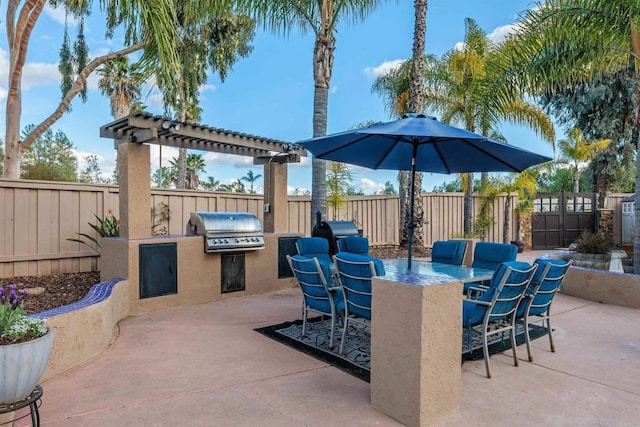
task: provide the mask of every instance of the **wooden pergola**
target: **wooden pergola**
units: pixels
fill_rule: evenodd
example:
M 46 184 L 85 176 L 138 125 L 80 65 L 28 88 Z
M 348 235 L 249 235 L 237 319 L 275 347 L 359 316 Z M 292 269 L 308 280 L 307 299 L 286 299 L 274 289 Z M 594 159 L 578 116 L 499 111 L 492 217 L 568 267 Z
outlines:
M 113 139 L 115 147 L 118 151 L 118 171 L 120 183 L 120 203 L 121 237 L 130 238 L 149 237 L 148 210 L 151 202 L 150 187 L 150 157 L 148 144 L 181 148 L 252 157 L 255 165 L 264 165 L 265 199 L 264 232 L 286 232 L 288 228 L 286 204 L 287 174 L 287 164 L 300 162 L 300 158 L 308 155 L 306 150 L 292 143 L 224 129 L 178 121 L 145 113 L 136 113 L 119 119 L 100 127 L 100 137 Z

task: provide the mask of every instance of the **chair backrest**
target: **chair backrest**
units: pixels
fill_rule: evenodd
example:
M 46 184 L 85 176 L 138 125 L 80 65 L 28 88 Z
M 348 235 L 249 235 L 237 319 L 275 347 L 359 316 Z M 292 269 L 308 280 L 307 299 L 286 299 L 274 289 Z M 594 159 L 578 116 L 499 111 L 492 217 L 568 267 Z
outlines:
M 566 261 L 562 260 L 546 259 L 539 258 L 534 262 L 539 266 L 527 291 L 528 297 L 522 300 L 518 308 L 517 317 L 522 318 L 528 310 L 529 315 L 539 315 L 547 312 L 555 295 L 560 287 L 572 263 L 572 260 Z
M 371 304 L 372 288 L 371 281 L 372 277 L 376 275 L 376 268 L 371 257 L 344 252 L 340 252 L 334 255 L 334 260 L 344 292 L 345 302 L 345 311 L 346 315 L 355 315 L 367 319 L 371 319 Z
M 529 285 L 538 267 L 535 263 L 533 266 L 525 262 L 510 261 L 500 264 L 493 274 L 488 288 L 481 296 L 477 298 L 479 301 L 490 302 L 489 306 L 479 304 L 475 304 L 472 310 L 468 313 L 463 313 L 464 321 L 472 325 L 481 323 L 483 320 L 488 321 L 494 321 L 507 318 L 514 314 Z
M 329 265 L 320 261 L 316 258 L 311 258 L 301 255 L 287 256 L 287 260 L 302 291 L 305 303 L 309 307 L 323 312 L 330 313 L 334 312 L 333 306 L 334 302 L 329 293 L 328 286 L 330 275 Z
M 508 244 L 485 242 L 480 242 L 476 244 L 474 251 L 474 258 L 472 263 L 472 267 L 477 268 L 482 268 L 492 270 L 496 270 L 501 263 L 515 261 L 517 256 L 517 246 Z
M 332 262 L 329 252 L 329 243 L 325 238 L 319 237 L 302 237 L 297 240 L 295 244 L 298 254 L 308 258 L 317 258 L 322 264 L 322 262 L 331 264 Z
M 356 236 L 348 236 L 337 240 L 338 251 L 364 255 L 369 255 L 369 242 L 366 237 Z
M 466 249 L 466 243 L 463 241 L 437 241 L 433 243 L 432 252 L 432 261 L 435 262 L 456 265 L 462 265 Z

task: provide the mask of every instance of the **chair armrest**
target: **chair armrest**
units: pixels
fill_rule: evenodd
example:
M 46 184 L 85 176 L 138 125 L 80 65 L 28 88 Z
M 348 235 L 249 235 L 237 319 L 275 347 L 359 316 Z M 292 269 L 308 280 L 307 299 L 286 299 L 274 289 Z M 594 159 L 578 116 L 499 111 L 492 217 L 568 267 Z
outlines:
M 479 296 L 488 290 L 488 287 L 483 285 L 478 285 L 474 286 L 471 286 L 467 288 L 467 298 L 472 298 L 474 294 L 478 294 L 476 295 Z
M 471 302 L 471 303 L 483 305 L 487 306 L 491 306 L 492 304 L 492 303 L 488 301 L 484 301 L 473 299 L 471 299 L 464 296 L 463 301 Z

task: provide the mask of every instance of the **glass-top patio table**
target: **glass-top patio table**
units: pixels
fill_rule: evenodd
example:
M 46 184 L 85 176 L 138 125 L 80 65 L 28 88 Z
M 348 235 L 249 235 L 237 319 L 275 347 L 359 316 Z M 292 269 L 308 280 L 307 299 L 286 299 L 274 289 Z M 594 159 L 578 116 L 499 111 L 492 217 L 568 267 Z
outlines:
M 428 261 L 412 260 L 412 267 L 410 271 L 407 268 L 407 259 L 399 258 L 401 259 L 387 259 L 383 260 L 386 273 L 385 278 L 409 283 L 422 284 L 439 283 L 447 281 L 459 281 L 463 283 L 479 282 L 491 279 L 493 271 L 486 269 L 432 262 Z

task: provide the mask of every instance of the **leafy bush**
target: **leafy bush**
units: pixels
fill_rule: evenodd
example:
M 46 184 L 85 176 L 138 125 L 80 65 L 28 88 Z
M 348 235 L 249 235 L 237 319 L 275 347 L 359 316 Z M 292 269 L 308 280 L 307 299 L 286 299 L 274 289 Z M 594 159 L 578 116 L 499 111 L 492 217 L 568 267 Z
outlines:
M 94 214 L 97 221 L 96 224 L 89 223 L 88 225 L 94 230 L 95 230 L 100 237 L 119 237 L 119 230 L 120 222 L 113 214 L 113 209 L 108 209 L 108 216 L 103 219 Z M 101 246 L 98 240 L 92 236 L 85 233 L 75 233 L 82 238 L 67 238 L 66 240 L 80 243 L 87 246 L 93 250 L 99 255 Z
M 612 238 L 609 235 L 601 233 L 592 233 L 587 231 L 582 233 L 580 237 L 575 242 L 575 250 L 580 253 L 597 254 L 608 254 L 612 249 L 614 245 Z

